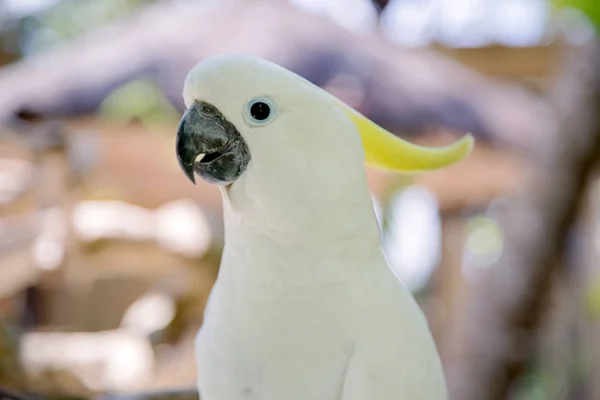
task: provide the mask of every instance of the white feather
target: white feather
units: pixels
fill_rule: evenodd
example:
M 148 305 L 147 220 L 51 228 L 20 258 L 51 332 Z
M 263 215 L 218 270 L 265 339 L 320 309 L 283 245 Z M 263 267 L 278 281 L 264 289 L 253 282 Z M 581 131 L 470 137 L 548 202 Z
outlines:
M 222 188 L 224 207 L 226 241 L 219 275 L 208 300 L 203 325 L 197 337 L 198 387 L 203 400 L 446 400 L 446 389 L 440 361 L 425 318 L 410 294 L 388 268 L 380 243 L 380 235 L 367 185 L 361 139 L 352 122 L 313 86 L 286 70 L 259 58 L 243 55 L 224 55 L 205 60 L 191 71 L 185 85 L 184 96 L 188 105 L 199 98 L 216 106 L 244 137 L 250 150 L 251 160 L 245 172 L 230 186 Z M 258 96 L 269 96 L 277 105 L 278 115 L 268 124 L 257 128 L 248 125 L 244 117 L 245 103 Z

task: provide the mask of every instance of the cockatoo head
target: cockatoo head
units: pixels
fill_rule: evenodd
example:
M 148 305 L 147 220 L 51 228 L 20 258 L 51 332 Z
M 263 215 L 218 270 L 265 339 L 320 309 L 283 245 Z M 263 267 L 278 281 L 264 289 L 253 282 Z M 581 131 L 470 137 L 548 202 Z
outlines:
M 432 149 L 411 144 L 384 130 L 333 96 L 287 69 L 256 56 L 237 54 L 228 54 L 210 57 L 202 61 L 189 72 L 184 85 L 183 95 L 187 109 L 178 127 L 176 148 L 179 164 L 190 180 L 195 183 L 194 172 L 209 182 L 227 186 L 244 177 L 255 180 L 295 182 L 304 178 L 313 180 L 323 176 L 323 182 L 331 182 L 364 167 L 365 162 L 381 169 L 411 172 L 444 167 L 462 159 L 471 151 L 473 140 L 469 134 L 449 147 Z

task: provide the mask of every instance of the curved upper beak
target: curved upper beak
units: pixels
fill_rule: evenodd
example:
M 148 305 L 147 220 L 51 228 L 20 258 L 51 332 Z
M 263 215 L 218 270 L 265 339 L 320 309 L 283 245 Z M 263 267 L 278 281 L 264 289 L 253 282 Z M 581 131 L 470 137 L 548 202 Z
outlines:
M 234 125 L 229 122 L 216 107 L 208 103 L 197 101 L 183 115 L 177 131 L 176 142 L 176 154 L 181 169 L 191 181 L 195 184 L 195 173 L 199 174 L 203 179 L 210 183 L 227 184 L 236 180 L 245 169 L 250 159 L 249 149 L 243 138 Z
M 193 141 L 194 135 L 191 129 L 189 129 L 190 125 L 190 119 L 189 114 L 194 109 L 188 109 L 184 113 L 179 125 L 176 137 L 176 150 L 179 166 L 189 179 L 195 184 L 194 163 L 198 154 L 202 154 L 201 145 L 195 139 Z

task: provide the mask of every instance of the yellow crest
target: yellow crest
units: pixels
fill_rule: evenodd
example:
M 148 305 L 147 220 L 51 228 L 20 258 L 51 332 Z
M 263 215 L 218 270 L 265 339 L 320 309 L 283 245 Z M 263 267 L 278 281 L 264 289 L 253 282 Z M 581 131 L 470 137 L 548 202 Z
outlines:
M 413 172 L 424 171 L 442 168 L 453 164 L 466 158 L 472 150 L 474 145 L 474 139 L 472 135 L 468 134 L 449 146 L 436 148 L 429 148 L 410 143 L 396 136 L 379 126 L 350 107 L 340 101 L 340 105 L 355 124 L 361 136 L 365 152 L 367 165 L 384 170 L 400 172 Z
M 474 146 L 474 139 L 470 132 L 451 145 L 443 147 L 431 148 L 413 144 L 402 139 L 382 128 L 328 92 L 296 74 L 291 74 L 302 83 L 314 89 L 317 95 L 325 96 L 334 106 L 338 106 L 353 121 L 361 136 L 367 165 L 383 170 L 398 172 L 417 172 L 438 169 L 449 166 L 462 160 L 470 154 Z

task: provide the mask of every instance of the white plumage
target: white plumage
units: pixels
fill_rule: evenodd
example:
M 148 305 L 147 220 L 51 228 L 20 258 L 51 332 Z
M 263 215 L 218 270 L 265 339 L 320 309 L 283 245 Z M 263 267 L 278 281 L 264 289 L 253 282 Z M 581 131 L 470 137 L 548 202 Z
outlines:
M 221 186 L 225 225 L 225 246 L 218 278 L 209 297 L 202 326 L 197 337 L 198 387 L 203 400 L 443 400 L 447 398 L 443 371 L 426 319 L 410 294 L 389 269 L 383 253 L 364 168 L 366 139 L 354 119 L 363 117 L 347 109 L 341 102 L 289 71 L 257 57 L 245 55 L 221 55 L 204 60 L 189 73 L 183 92 L 188 108 L 198 99 L 212 104 L 235 126 L 247 143 L 251 157 L 246 169 L 232 184 Z M 253 124 L 248 117 L 248 101 L 268 96 L 274 113 L 265 124 Z

